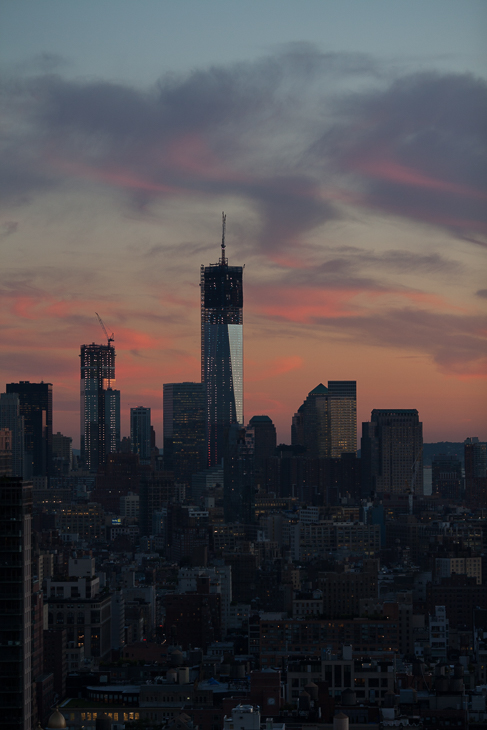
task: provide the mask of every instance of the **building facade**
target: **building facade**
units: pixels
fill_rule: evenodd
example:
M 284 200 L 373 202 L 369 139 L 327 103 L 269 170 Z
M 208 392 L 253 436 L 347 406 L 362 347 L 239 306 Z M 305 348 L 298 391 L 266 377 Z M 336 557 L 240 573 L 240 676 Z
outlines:
M 309 393 L 306 399 L 293 418 L 292 425 L 292 445 L 306 448 L 306 456 L 310 458 L 339 458 L 345 453 L 356 454 L 357 433 L 356 422 L 356 381 L 328 381 L 328 388 L 321 383 Z
M 130 434 L 133 453 L 138 455 L 141 464 L 150 464 L 151 460 L 151 409 L 140 406 L 135 408 L 130 408 Z
M 163 385 L 163 429 L 164 461 L 165 469 L 174 473 L 175 482 L 190 485 L 192 476 L 206 467 L 206 412 L 205 389 L 203 383 L 183 382 L 181 383 L 167 383 Z
M 218 263 L 201 267 L 201 378 L 206 388 L 206 425 L 207 465 L 211 467 L 220 463 L 223 456 L 228 429 L 234 423 L 243 424 L 243 266 L 229 266 L 225 253 L 225 217 L 224 215 L 221 258 Z
M 0 598 L 0 706 L 2 710 L 0 717 L 0 728 L 12 730 L 31 730 L 33 717 L 32 636 L 31 601 L 32 590 L 31 563 L 32 483 L 24 482 L 19 478 L 0 477 L 0 580 L 2 587 Z
M 22 478 L 26 470 L 24 463 L 24 420 L 20 413 L 20 400 L 17 393 L 2 393 L 0 396 L 0 429 L 8 429 L 10 434 L 8 441 L 10 454 L 9 463 L 9 470 L 11 476 Z
M 23 478 L 30 478 L 34 476 L 49 476 L 52 470 L 52 383 L 31 383 L 27 381 L 21 381 L 17 383 L 10 383 L 6 385 L 6 393 L 18 393 L 20 406 L 20 414 L 24 420 L 24 444 L 27 472 Z
M 99 466 L 105 462 L 106 454 L 117 452 L 120 442 L 120 392 L 114 388 L 115 384 L 115 349 L 111 344 L 99 345 L 94 343 L 81 346 L 80 419 L 80 438 L 81 459 L 86 469 L 93 472 L 97 471 Z
M 370 422 L 362 423 L 362 468 L 363 480 L 362 487 L 365 494 L 372 492 L 398 494 L 409 492 L 419 495 L 423 495 L 423 468 L 422 451 L 423 441 L 422 428 L 417 409 L 373 409 Z

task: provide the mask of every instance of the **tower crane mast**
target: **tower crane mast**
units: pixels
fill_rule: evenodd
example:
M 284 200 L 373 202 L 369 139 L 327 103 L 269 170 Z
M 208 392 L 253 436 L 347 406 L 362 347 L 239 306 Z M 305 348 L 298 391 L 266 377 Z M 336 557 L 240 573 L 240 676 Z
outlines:
M 96 311 L 95 313 L 107 339 L 107 343 L 110 347 L 110 343 L 114 341 L 114 334 L 113 332 L 110 336 L 100 316 Z

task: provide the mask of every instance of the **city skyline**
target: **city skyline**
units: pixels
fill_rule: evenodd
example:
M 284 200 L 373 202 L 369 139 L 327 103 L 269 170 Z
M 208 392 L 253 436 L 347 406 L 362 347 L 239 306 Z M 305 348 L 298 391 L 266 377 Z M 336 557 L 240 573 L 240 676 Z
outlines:
M 80 344 L 99 340 L 96 310 L 115 333 L 123 435 L 128 435 L 130 408 L 150 407 L 159 446 L 162 442 L 162 383 L 195 382 L 200 375 L 198 266 L 215 258 L 221 209 L 228 213 L 227 245 L 230 259 L 245 266 L 245 419 L 266 413 L 277 426 L 279 442 L 289 442 L 292 414 L 315 384 L 332 380 L 357 380 L 357 422 L 368 422 L 372 409 L 418 409 L 426 441 L 462 441 L 470 435 L 486 440 L 485 253 L 484 113 L 487 75 L 482 44 L 487 11 L 484 4 L 380 2 L 309 3 L 305 14 L 292 3 L 205 4 L 187 3 L 198 35 L 185 23 L 184 10 L 148 0 L 138 5 L 108 2 L 80 8 L 53 0 L 40 5 L 25 0 L 0 10 L 7 115 L 0 218 L 2 342 L 0 376 L 5 381 L 53 382 L 53 429 L 73 437 L 73 447 L 79 448 L 78 356 Z

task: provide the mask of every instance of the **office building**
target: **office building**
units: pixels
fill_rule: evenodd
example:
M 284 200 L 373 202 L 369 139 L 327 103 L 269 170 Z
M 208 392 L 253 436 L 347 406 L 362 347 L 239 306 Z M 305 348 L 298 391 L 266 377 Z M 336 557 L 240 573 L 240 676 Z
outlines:
M 253 462 L 254 485 L 257 490 L 261 489 L 266 489 L 269 480 L 267 473 L 270 459 L 275 455 L 277 441 L 276 428 L 269 416 L 265 415 L 258 415 L 251 418 L 246 430 L 247 434 L 246 439 L 248 442 L 250 436 L 253 441 Z
M 0 706 L 2 710 L 0 714 L 0 728 L 7 728 L 11 730 L 31 730 L 33 709 L 32 646 L 32 616 L 31 602 L 32 590 L 31 561 L 32 484 L 13 477 L 0 477 L 0 580 L 2 587 L 0 598 Z
M 151 460 L 151 409 L 140 406 L 139 407 L 130 409 L 130 434 L 133 453 L 138 455 L 141 464 L 150 464 Z
M 73 462 L 72 441 L 72 437 L 64 436 L 62 433 L 58 432 L 53 434 L 52 441 L 53 469 L 53 473 L 57 475 L 67 474 L 72 470 Z
M 0 428 L 0 476 L 12 476 L 12 435 L 10 429 L 6 428 Z
M 462 465 L 456 455 L 438 454 L 434 456 L 432 463 L 432 492 L 439 495 L 444 499 L 459 500 L 462 498 L 463 490 Z
M 293 418 L 291 432 L 292 446 L 300 446 L 306 449 L 306 457 L 311 458 L 340 458 L 345 453 L 356 454 L 356 381 L 328 381 L 328 388 L 321 383 L 309 393 L 306 399 Z
M 475 507 L 487 507 L 487 443 L 479 441 L 478 437 L 470 437 L 465 440 L 464 445 L 465 469 L 465 497 L 468 505 Z
M 20 399 L 18 393 L 2 393 L 0 396 L 0 429 L 7 429 L 10 433 L 9 443 L 10 457 L 10 476 L 22 478 L 26 470 L 24 462 L 24 420 L 20 413 Z
M 117 452 L 120 442 L 120 392 L 114 388 L 115 384 L 115 349 L 110 343 L 106 345 L 98 345 L 94 343 L 81 346 L 80 420 L 80 438 L 81 461 L 89 471 L 96 472 L 105 461 L 107 454 Z
M 373 409 L 370 422 L 363 423 L 362 440 L 362 483 L 364 495 L 373 492 L 396 494 L 409 493 L 423 495 L 422 428 L 417 409 Z
M 229 427 L 234 423 L 243 424 L 243 266 L 229 266 L 225 251 L 225 216 L 223 216 L 223 229 L 221 255 L 219 263 L 201 267 L 201 378 L 206 387 L 206 424 L 207 464 L 210 468 L 220 463 L 223 456 Z
M 20 406 L 20 414 L 24 420 L 24 439 L 25 461 L 27 472 L 23 474 L 25 479 L 34 476 L 49 476 L 52 469 L 52 383 L 31 383 L 27 381 L 21 381 L 17 383 L 10 383 L 6 385 L 6 393 L 18 393 Z
M 206 467 L 206 412 L 205 389 L 202 383 L 183 382 L 163 384 L 163 419 L 164 463 L 165 469 L 174 473 L 175 482 L 191 485 L 192 476 Z

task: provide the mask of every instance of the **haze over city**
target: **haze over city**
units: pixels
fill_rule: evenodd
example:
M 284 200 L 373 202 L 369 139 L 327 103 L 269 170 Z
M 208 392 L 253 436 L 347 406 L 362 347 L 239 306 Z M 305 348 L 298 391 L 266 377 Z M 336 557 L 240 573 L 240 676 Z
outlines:
M 94 311 L 114 333 L 124 435 L 130 407 L 150 406 L 155 433 L 162 434 L 162 383 L 200 379 L 199 265 L 218 261 L 222 209 L 227 213 L 227 253 L 230 265 L 244 265 L 244 417 L 267 413 L 277 426 L 279 440 L 289 442 L 291 417 L 311 389 L 329 380 L 357 380 L 357 422 L 368 421 L 372 408 L 417 408 L 424 426 L 424 441 L 463 441 L 468 435 L 486 439 L 486 218 L 485 141 L 487 97 L 484 43 L 487 9 L 484 2 L 305 2 L 142 2 L 70 3 L 49 1 L 5 3 L 0 12 L 4 107 L 0 213 L 2 344 L 0 375 L 4 383 L 21 380 L 53 382 L 55 429 L 73 437 L 75 448 L 79 437 L 79 348 L 82 343 L 105 342 Z

